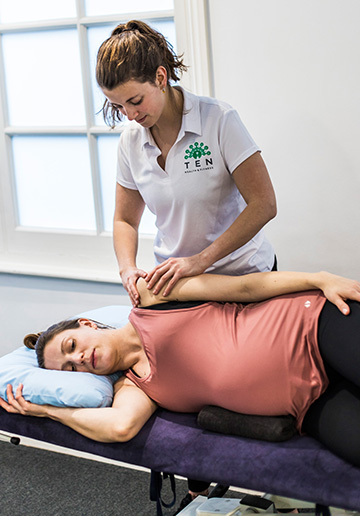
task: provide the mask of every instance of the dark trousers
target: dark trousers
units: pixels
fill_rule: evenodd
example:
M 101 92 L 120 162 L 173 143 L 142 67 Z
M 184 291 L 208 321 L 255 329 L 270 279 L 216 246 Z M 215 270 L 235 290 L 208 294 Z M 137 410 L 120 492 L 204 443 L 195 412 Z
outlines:
M 327 300 L 320 316 L 318 333 L 320 351 L 330 383 L 326 390 L 310 407 L 304 419 L 302 430 L 317 439 L 339 456 L 356 466 L 360 466 L 360 303 L 353 301 L 348 302 L 351 310 L 350 314 L 345 316 L 332 304 Z

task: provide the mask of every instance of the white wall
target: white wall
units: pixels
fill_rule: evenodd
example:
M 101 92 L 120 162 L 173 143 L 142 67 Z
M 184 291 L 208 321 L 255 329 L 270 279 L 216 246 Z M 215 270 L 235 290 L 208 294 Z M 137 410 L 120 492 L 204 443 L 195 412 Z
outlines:
M 126 292 L 120 284 L 114 284 L 39 277 L 8 274 L 0 274 L 0 325 L 1 329 L 0 356 L 22 346 L 22 340 L 25 334 L 41 331 L 54 323 L 82 312 L 109 305 L 131 305 Z
M 317 270 L 322 268 L 360 279 L 360 158 L 359 154 L 360 138 L 360 2 L 355 0 L 214 0 L 209 0 L 210 34 L 213 65 L 214 95 L 236 107 L 245 124 L 261 148 L 276 190 L 278 202 L 278 215 L 265 230 L 275 246 L 281 269 Z

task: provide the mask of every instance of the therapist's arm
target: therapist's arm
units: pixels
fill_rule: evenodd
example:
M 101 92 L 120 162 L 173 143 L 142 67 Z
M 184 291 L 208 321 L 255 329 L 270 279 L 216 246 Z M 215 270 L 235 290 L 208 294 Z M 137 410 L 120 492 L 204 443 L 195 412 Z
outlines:
M 126 188 L 117 183 L 116 188 L 116 197 L 113 230 L 113 244 L 119 268 L 119 272 L 124 286 L 127 291 L 134 306 L 138 306 L 139 296 L 136 284 L 139 277 L 145 277 L 147 273 L 136 266 L 136 258 L 138 247 L 138 228 L 145 206 L 143 199 L 138 191 Z
M 265 164 L 259 152 L 256 152 L 235 169 L 232 175 L 234 181 L 239 191 L 247 204 L 247 206 L 230 227 L 208 247 L 198 254 L 200 261 L 207 267 L 244 245 L 264 227 L 266 223 L 276 216 L 277 213 L 275 193 Z
M 155 294 L 159 293 L 166 283 L 167 286 L 163 293 L 166 297 L 180 278 L 192 276 L 203 272 L 214 263 L 244 245 L 260 231 L 266 223 L 276 216 L 277 211 L 275 194 L 265 163 L 258 151 L 235 169 L 232 175 L 234 182 L 247 204 L 242 213 L 238 216 L 230 227 L 211 244 L 199 253 L 190 257 L 170 258 L 150 271 L 145 279 L 148 283 L 148 288 L 153 290 Z
M 114 385 L 114 399 L 112 407 L 100 408 L 86 408 L 56 407 L 48 405 L 39 405 L 28 402 L 22 397 L 22 384 L 18 387 L 14 396 L 10 385 L 7 389 L 8 403 L 0 397 L 0 406 L 10 413 L 50 418 L 63 424 L 91 439 L 102 442 L 127 442 L 135 436 L 155 411 L 157 406 L 149 397 L 128 379 L 123 377 Z
M 147 306 L 168 301 L 208 301 L 231 302 L 259 302 L 279 295 L 308 290 L 322 290 L 327 299 L 337 306 L 345 315 L 349 313 L 349 307 L 344 300 L 349 299 L 360 301 L 360 282 L 325 272 L 312 273 L 300 272 L 282 272 L 273 272 L 257 273 L 240 276 L 232 276 L 205 274 L 188 278 L 183 278 L 177 282 L 170 295 L 164 297 L 163 292 L 156 295 L 147 289 L 146 281 L 142 279 L 138 282 L 138 287 L 141 298 L 141 306 Z

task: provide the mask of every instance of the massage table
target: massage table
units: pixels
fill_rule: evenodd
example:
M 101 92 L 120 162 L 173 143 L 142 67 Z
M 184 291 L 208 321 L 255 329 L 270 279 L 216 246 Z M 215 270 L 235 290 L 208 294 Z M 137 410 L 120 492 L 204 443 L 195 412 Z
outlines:
M 207 431 L 197 426 L 197 414 L 184 414 L 158 409 L 135 438 L 126 443 L 100 443 L 87 438 L 60 423 L 48 419 L 10 414 L 0 408 L 0 432 L 7 432 L 10 436 L 19 437 L 24 437 L 118 461 L 147 468 L 154 473 L 166 473 L 258 491 L 314 503 L 322 510 L 330 506 L 360 512 L 360 469 L 353 466 L 336 456 L 315 440 L 307 436 L 295 436 L 284 442 L 268 442 Z M 114 307 L 107 307 L 82 314 L 101 322 L 108 322 L 104 316 L 109 310 L 114 311 Z

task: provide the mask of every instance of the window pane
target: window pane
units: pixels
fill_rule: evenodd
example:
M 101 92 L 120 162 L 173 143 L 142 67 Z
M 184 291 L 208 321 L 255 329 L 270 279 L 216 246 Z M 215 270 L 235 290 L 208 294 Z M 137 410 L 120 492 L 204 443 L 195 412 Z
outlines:
M 20 225 L 33 227 L 80 230 L 96 230 L 88 145 L 86 137 L 76 136 L 16 136 L 12 138 L 14 159 L 15 176 Z
M 88 37 L 90 61 L 91 79 L 93 96 L 94 114 L 94 124 L 100 126 L 104 126 L 105 124 L 103 120 L 102 109 L 104 101 L 104 96 L 102 92 L 99 88 L 96 82 L 95 72 L 96 68 L 96 59 L 98 50 L 102 42 L 106 40 L 110 35 L 112 30 L 115 28 L 116 24 L 114 25 L 109 25 L 96 27 L 88 29 Z
M 120 135 L 111 135 L 101 136 L 97 138 L 99 155 L 100 171 L 101 187 L 103 210 L 104 227 L 105 231 L 112 232 L 114 210 L 115 204 L 116 171 L 117 147 Z
M 0 19 L 1 23 L 14 23 L 41 20 L 58 18 L 75 17 L 76 15 L 76 11 L 75 0 L 62 0 L 57 2 L 46 0 L 0 0 Z
M 174 4 L 173 0 L 151 0 L 151 2 L 148 0 L 132 0 L 132 2 L 117 0 L 86 0 L 86 14 L 90 16 L 92 15 L 113 14 L 119 13 L 120 14 L 154 11 L 171 10 L 174 8 Z
M 116 26 L 118 24 L 101 26 L 88 29 L 89 51 L 90 57 L 90 64 L 92 72 L 91 76 L 92 80 L 93 94 L 95 125 L 105 125 L 103 119 L 101 110 L 104 102 L 104 97 L 96 82 L 95 74 L 96 62 L 96 58 L 98 50 L 103 41 L 110 37 L 112 31 Z M 171 44 L 176 52 L 176 41 L 175 24 L 173 20 L 157 20 L 159 21 L 149 23 L 153 28 L 162 33 Z
M 19 33 L 3 35 L 3 43 L 5 67 L 5 76 L 10 124 L 24 126 L 85 125 L 84 104 L 81 77 L 81 71 L 77 31 L 73 29 Z
M 113 219 L 115 202 L 116 174 L 116 165 L 117 147 L 119 140 L 119 135 L 107 135 L 98 137 L 98 143 L 100 166 L 101 183 L 103 207 L 104 227 L 105 231 L 112 232 Z M 140 234 L 146 234 L 153 235 L 156 233 L 155 220 L 155 216 L 146 208 L 142 217 L 139 229 Z

